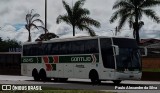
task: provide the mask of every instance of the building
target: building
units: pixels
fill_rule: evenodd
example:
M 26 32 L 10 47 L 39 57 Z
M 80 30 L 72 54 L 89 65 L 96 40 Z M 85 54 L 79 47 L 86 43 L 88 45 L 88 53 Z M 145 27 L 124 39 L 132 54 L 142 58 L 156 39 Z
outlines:
M 0 75 L 20 75 L 21 68 L 21 64 L 20 66 L 21 62 L 21 52 L 0 52 Z
M 160 40 L 158 39 L 143 39 L 141 42 L 141 46 L 148 48 L 147 49 L 147 56 L 142 58 L 142 67 L 145 69 L 159 69 L 160 67 Z

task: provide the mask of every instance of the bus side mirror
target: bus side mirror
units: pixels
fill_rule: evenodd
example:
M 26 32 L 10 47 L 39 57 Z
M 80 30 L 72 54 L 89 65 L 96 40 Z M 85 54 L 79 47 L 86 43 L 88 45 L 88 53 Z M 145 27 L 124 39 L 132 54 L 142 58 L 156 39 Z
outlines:
M 114 55 L 119 55 L 119 47 L 116 45 L 112 45 L 114 51 Z
M 140 47 L 140 50 L 141 56 L 147 56 L 147 47 Z

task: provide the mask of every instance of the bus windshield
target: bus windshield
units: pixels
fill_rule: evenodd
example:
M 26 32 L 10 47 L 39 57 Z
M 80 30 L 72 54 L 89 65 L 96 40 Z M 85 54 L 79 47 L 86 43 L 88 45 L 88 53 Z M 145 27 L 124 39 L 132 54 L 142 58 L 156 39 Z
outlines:
M 119 54 L 120 55 L 116 56 L 117 66 L 117 70 L 123 70 L 121 71 L 128 70 L 135 70 L 133 71 L 138 70 L 140 70 L 141 67 L 140 62 L 140 51 L 138 49 L 130 48 L 120 48 L 119 50 Z
M 125 70 L 133 71 L 137 71 L 141 70 L 141 64 L 140 49 L 139 51 L 138 46 L 135 40 L 133 39 L 128 39 L 122 38 L 116 39 L 118 38 L 113 38 L 114 45 L 118 45 L 119 47 L 119 55 L 116 56 L 116 60 L 117 70 L 120 71 L 127 71 Z

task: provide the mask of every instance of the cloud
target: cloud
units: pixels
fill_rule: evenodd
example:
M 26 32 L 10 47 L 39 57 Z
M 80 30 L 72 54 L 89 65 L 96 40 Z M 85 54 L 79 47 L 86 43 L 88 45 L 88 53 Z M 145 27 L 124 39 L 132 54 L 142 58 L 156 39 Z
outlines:
M 25 24 L 25 15 L 32 9 L 36 10 L 33 12 L 38 13 L 42 16 L 39 17 L 44 21 L 45 16 L 45 12 L 44 5 L 45 0 L 1 0 L 0 3 L 0 27 L 2 27 L 2 30 L 0 30 L 0 37 L 7 38 L 16 39 L 22 41 L 27 41 L 28 37 L 28 31 L 23 27 L 25 26 L 17 26 L 20 24 Z M 117 26 L 118 22 L 116 22 L 112 24 L 110 24 L 109 20 L 111 16 L 114 11 L 112 8 L 113 5 L 116 0 L 86 0 L 84 7 L 90 10 L 90 16 L 101 23 L 101 28 L 94 28 L 95 31 L 97 35 L 110 36 L 114 34 L 115 27 Z M 60 15 L 62 15 L 66 13 L 65 9 L 64 9 L 62 4 L 62 0 L 47 0 L 48 4 L 47 11 L 48 30 L 53 33 L 60 35 L 60 37 L 68 37 L 72 36 L 72 28 L 71 26 L 66 24 L 67 23 L 56 24 L 56 18 Z M 143 20 L 145 24 L 143 27 L 143 30 L 156 30 L 160 29 L 160 25 L 153 22 L 151 21 L 153 20 L 148 20 L 148 18 L 144 17 Z M 147 31 L 151 33 L 146 33 L 146 31 L 141 31 L 140 34 L 141 38 L 152 38 L 150 37 L 160 38 L 160 36 L 156 33 L 160 33 L 158 31 L 153 32 Z M 119 34 L 119 36 L 128 36 L 132 37 L 132 32 L 133 31 L 129 30 L 128 26 L 125 26 Z M 34 29 L 31 34 L 32 34 L 32 38 L 33 42 L 41 33 L 45 33 L 42 30 L 38 31 L 38 30 Z M 88 35 L 88 31 L 80 31 L 76 29 L 76 35 Z M 71 5 L 75 2 L 78 0 L 64 0 L 67 2 Z M 160 11 L 157 7 L 155 9 L 157 13 L 159 13 L 158 15 L 160 15 Z

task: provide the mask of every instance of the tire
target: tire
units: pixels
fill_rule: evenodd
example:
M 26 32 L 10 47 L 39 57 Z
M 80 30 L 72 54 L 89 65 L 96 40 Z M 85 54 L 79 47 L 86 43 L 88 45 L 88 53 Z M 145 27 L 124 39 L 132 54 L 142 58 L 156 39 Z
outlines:
M 67 78 L 59 78 L 59 81 L 61 82 L 65 82 L 69 79 Z
M 98 84 L 102 83 L 101 82 L 99 79 L 99 77 L 97 71 L 91 71 L 89 75 L 89 77 L 93 85 Z
M 113 82 L 115 85 L 119 85 L 121 82 L 121 80 L 113 80 Z
M 40 79 L 38 72 L 35 68 L 32 72 L 32 74 L 34 81 L 39 81 Z
M 39 73 L 40 79 L 43 81 L 47 81 L 46 73 L 44 69 L 41 69 Z
M 54 82 L 58 82 L 59 80 L 59 78 L 54 78 Z

